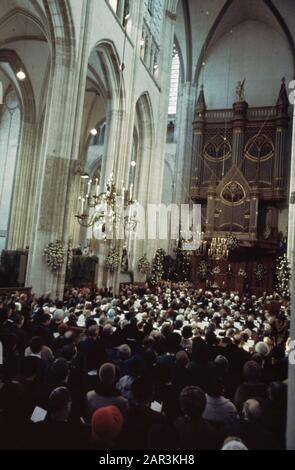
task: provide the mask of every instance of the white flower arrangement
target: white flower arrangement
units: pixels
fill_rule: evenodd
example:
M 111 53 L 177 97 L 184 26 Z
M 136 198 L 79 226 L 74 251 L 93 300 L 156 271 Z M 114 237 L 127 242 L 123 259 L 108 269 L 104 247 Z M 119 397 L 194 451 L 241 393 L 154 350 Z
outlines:
M 105 268 L 112 272 L 116 271 L 119 267 L 120 263 L 120 255 L 117 249 L 112 249 L 107 256 L 105 260 Z
M 199 265 L 198 270 L 198 275 L 200 279 L 206 279 L 208 275 L 208 266 L 205 260 L 202 260 Z
M 256 280 L 261 282 L 262 281 L 264 280 L 267 274 L 267 270 L 265 266 L 261 263 L 259 264 L 258 264 L 255 270 L 255 276 Z
M 234 250 L 238 248 L 240 245 L 240 243 L 238 239 L 235 235 L 231 234 L 230 234 L 227 239 L 228 241 L 228 245 L 230 250 Z
M 70 269 L 71 269 L 73 257 L 73 243 L 71 237 L 68 242 L 67 259 L 67 268 Z
M 220 266 L 215 266 L 213 269 L 213 274 L 218 275 L 216 274 L 220 274 L 221 270 Z
M 138 271 L 143 274 L 147 274 L 150 272 L 151 266 L 149 261 L 148 261 L 146 253 L 139 259 L 138 264 Z
M 286 300 L 290 300 L 290 285 L 291 273 L 290 264 L 286 255 L 285 253 L 282 257 L 281 255 L 277 260 L 276 273 L 276 289 L 279 294 Z
M 47 245 L 43 252 L 43 254 L 45 257 L 47 266 L 50 268 L 53 273 L 59 271 L 64 263 L 65 257 L 65 250 L 62 241 L 58 240 L 54 241 L 56 242 L 52 242 Z

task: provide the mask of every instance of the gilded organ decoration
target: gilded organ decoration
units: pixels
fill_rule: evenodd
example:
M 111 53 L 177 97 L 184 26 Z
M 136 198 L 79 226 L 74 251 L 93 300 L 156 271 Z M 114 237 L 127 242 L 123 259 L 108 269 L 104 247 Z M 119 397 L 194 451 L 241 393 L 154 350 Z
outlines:
M 244 87 L 246 81 L 241 81 L 236 89 L 237 99 L 232 109 L 207 110 L 204 86 L 197 100 L 195 118 L 193 125 L 194 136 L 192 166 L 191 195 L 193 201 L 202 205 L 203 227 L 207 239 L 226 236 L 233 231 L 242 246 L 254 246 L 258 243 L 274 248 L 278 231 L 278 215 L 280 204 L 286 197 L 286 187 L 284 170 L 286 166 L 285 161 L 287 157 L 287 131 L 289 123 L 289 102 L 284 80 L 283 79 L 276 107 L 250 108 L 245 100 Z M 267 207 L 271 216 L 266 224 L 264 207 Z
M 269 137 L 263 134 L 259 134 L 261 135 L 256 135 L 249 139 L 246 145 L 245 150 L 245 157 L 252 161 L 258 161 L 263 162 L 274 157 L 274 144 Z
M 239 182 L 235 181 L 230 181 L 232 182 L 227 183 L 224 188 L 221 194 L 221 196 L 225 204 L 236 205 L 240 205 L 243 201 L 245 197 L 245 193 L 243 188 Z
M 211 162 L 223 161 L 231 157 L 231 150 L 232 152 L 231 146 L 226 137 L 222 137 L 221 135 L 215 135 L 207 142 L 204 148 L 204 155 L 205 159 Z

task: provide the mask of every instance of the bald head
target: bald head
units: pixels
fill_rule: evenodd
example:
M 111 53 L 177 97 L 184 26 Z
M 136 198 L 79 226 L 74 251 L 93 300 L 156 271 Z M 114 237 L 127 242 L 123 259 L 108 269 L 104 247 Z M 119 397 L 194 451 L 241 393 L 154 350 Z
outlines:
M 107 364 L 102 365 L 99 371 L 99 378 L 102 384 L 109 385 L 113 385 L 115 381 L 116 371 L 116 369 L 114 365 L 110 363 L 105 363 Z
M 261 405 L 257 400 L 253 399 L 249 399 L 244 403 L 243 410 L 243 418 L 247 421 L 252 422 L 256 422 L 260 420 L 262 418 L 263 412 Z
M 176 355 L 176 360 L 177 364 L 181 366 L 186 367 L 189 362 L 189 358 L 188 354 L 184 351 L 178 351 Z

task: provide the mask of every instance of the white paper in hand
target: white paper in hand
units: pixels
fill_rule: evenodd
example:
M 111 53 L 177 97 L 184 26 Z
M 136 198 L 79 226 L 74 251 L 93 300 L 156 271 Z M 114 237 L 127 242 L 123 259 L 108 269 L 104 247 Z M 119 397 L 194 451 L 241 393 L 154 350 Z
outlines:
M 39 407 L 36 407 L 31 417 L 31 421 L 35 423 L 41 422 L 44 421 L 47 415 L 47 411 Z
M 156 401 L 152 402 L 150 407 L 151 409 L 152 410 L 156 412 L 161 413 L 162 411 L 162 404 Z

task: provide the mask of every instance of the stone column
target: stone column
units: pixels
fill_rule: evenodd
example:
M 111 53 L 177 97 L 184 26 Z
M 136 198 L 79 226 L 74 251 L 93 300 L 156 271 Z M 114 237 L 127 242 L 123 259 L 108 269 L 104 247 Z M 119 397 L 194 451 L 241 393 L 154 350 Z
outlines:
M 106 154 L 103 162 L 101 175 L 101 184 L 104 185 L 109 177 L 112 170 L 114 171 L 114 177 L 117 188 L 121 188 L 122 184 L 122 179 L 127 186 L 129 174 L 131 158 L 135 113 L 136 96 L 133 92 L 139 68 L 140 54 L 140 41 L 142 30 L 142 24 L 143 14 L 141 2 L 133 2 L 131 15 L 133 28 L 132 31 L 135 46 L 131 56 L 128 57 L 129 80 L 126 79 L 127 73 L 123 73 L 117 85 L 121 85 L 121 91 L 118 87 L 116 96 L 112 103 L 107 118 L 108 123 L 106 141 Z M 99 254 L 100 267 L 97 280 L 98 286 L 105 285 L 112 286 L 114 292 L 118 294 L 120 281 L 120 267 L 115 273 L 110 273 L 104 269 L 104 260 L 111 248 L 116 248 L 121 257 L 124 241 L 115 239 L 107 243 L 100 242 L 99 247 Z M 124 93 L 123 98 L 120 92 Z
M 71 38 L 67 38 L 70 45 L 64 40 L 64 32 L 56 14 L 54 29 L 56 47 L 49 84 L 49 92 L 45 117 L 40 159 L 40 165 L 38 171 L 38 183 L 36 187 L 35 208 L 26 284 L 32 287 L 34 292 L 39 295 L 50 291 L 53 298 L 58 297 L 62 299 L 63 295 L 66 267 L 66 262 L 57 274 L 53 274 L 47 267 L 43 255 L 43 251 L 47 244 L 57 239 L 62 240 L 67 251 L 68 232 L 70 221 L 74 215 L 74 206 L 77 201 L 73 201 L 71 187 L 72 181 L 75 177 L 76 162 L 78 155 L 79 141 L 84 100 L 84 94 L 79 92 L 85 89 L 88 57 L 87 31 L 90 31 L 88 27 L 92 2 L 84 2 L 81 14 L 81 28 L 84 34 L 76 47 L 77 56 L 74 57 L 74 45 Z
M 24 121 L 22 125 L 21 139 L 19 147 L 18 159 L 16 167 L 15 179 L 15 183 L 11 207 L 11 215 L 9 227 L 9 231 L 8 248 L 12 250 L 23 249 L 30 243 L 31 229 L 33 210 L 33 198 L 35 194 L 34 190 L 36 185 L 36 169 L 38 162 L 38 155 L 35 151 L 35 143 L 37 139 L 37 135 L 36 124 L 28 121 L 24 113 Z
M 107 124 L 107 128 L 105 149 L 105 156 L 102 162 L 101 177 L 100 186 L 104 187 L 108 180 L 113 170 L 115 173 L 118 166 L 118 157 L 122 156 L 122 148 L 120 147 L 120 143 L 122 131 L 124 120 L 124 112 L 118 108 L 114 107 L 108 113 L 106 118 Z
M 290 335 L 293 342 L 295 341 L 295 261 L 295 200 L 294 196 L 295 188 L 295 105 L 293 111 L 293 131 L 292 146 L 291 169 L 290 188 L 291 200 L 289 206 L 289 217 L 288 240 L 288 258 L 291 263 L 291 268 L 292 272 L 291 281 L 291 330 Z M 287 423 L 287 450 L 295 450 L 295 399 L 294 401 L 295 393 L 295 364 L 291 364 L 291 360 L 289 364 L 288 389 L 288 400 Z M 290 360 L 294 355 L 295 343 L 290 354 Z
M 195 118 L 193 122 L 193 147 L 192 152 L 191 175 L 191 183 L 192 193 L 194 198 L 198 198 L 199 194 L 202 168 L 202 158 L 204 143 L 204 138 L 206 119 L 206 105 L 203 84 L 196 104 L 195 114 Z
M 159 203 L 161 202 L 162 188 L 162 181 L 166 149 L 166 142 L 167 124 L 170 82 L 172 59 L 172 54 L 174 38 L 174 34 L 176 15 L 167 10 L 163 25 L 161 48 L 159 64 L 159 78 L 158 83 L 161 91 L 159 97 L 159 104 L 155 118 L 155 146 L 154 146 L 150 170 L 150 184 L 148 200 Z
M 286 164 L 285 160 L 286 156 L 286 146 L 288 126 L 289 120 L 289 116 L 288 112 L 289 104 L 287 93 L 285 85 L 285 80 L 283 79 L 277 104 L 276 109 L 277 113 L 276 122 L 276 130 L 275 153 L 274 178 L 274 194 L 276 198 L 284 198 L 285 194 L 285 187 L 284 169 Z
M 196 98 L 196 85 L 189 82 L 187 82 L 181 85 L 182 88 L 179 101 L 179 111 L 177 114 L 176 126 L 177 132 L 177 146 L 176 155 L 177 161 L 176 184 L 175 194 L 174 198 L 175 202 L 182 203 L 190 199 L 190 193 L 191 175 L 190 166 L 186 156 L 191 155 L 194 148 L 195 150 L 192 123 L 194 116 L 194 105 Z
M 142 126 L 144 130 L 144 141 L 141 145 L 141 163 L 138 175 L 139 182 L 138 187 L 138 201 L 143 207 L 147 207 L 147 203 L 160 204 L 162 200 L 163 180 L 164 167 L 166 152 L 166 141 L 169 95 L 170 83 L 175 22 L 176 18 L 175 12 L 177 1 L 165 0 L 165 6 L 160 53 L 158 64 L 159 65 L 157 81 L 159 88 L 158 106 L 153 109 L 150 115 L 146 114 Z M 163 241 L 151 240 L 147 239 L 145 240 L 136 240 L 132 243 L 134 252 L 133 255 L 133 266 L 136 281 L 140 281 L 142 277 L 137 270 L 137 261 L 145 252 L 150 261 L 158 247 L 167 248 L 167 240 Z M 145 232 L 147 235 L 147 227 L 145 226 Z M 148 104 L 145 111 L 147 112 Z

